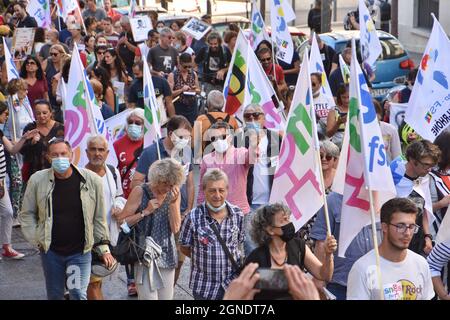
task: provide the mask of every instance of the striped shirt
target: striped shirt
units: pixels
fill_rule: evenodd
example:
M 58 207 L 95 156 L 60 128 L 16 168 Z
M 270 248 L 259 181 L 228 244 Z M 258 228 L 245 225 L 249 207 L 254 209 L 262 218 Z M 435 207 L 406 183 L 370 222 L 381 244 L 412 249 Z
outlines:
M 191 259 L 192 266 L 189 285 L 193 292 L 209 300 L 221 298 L 218 295 L 221 288 L 226 289 L 230 283 L 237 275 L 229 259 L 225 253 L 210 224 L 214 223 L 219 231 L 233 257 L 238 264 L 242 266 L 243 255 L 241 249 L 244 241 L 243 218 L 243 214 L 240 208 L 227 202 L 228 215 L 220 224 L 210 216 L 206 207 L 205 203 L 200 204 L 197 208 L 193 209 L 185 218 L 180 232 L 179 241 L 182 246 L 190 247 L 191 251 Z
M 6 176 L 6 160 L 3 142 L 3 135 L 4 137 L 3 131 L 0 130 L 0 180 L 3 180 Z
M 443 269 L 447 264 L 450 260 L 450 240 L 437 244 L 433 249 L 427 258 L 427 261 L 429 265 L 432 278 L 433 277 L 440 276 Z

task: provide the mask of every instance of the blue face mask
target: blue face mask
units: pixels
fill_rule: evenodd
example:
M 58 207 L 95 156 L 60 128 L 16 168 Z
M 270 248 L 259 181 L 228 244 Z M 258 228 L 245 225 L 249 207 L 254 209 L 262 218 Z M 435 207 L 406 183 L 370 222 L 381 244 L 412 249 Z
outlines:
M 216 207 L 212 206 L 209 202 L 206 202 L 207 208 L 216 213 L 220 211 L 224 208 L 225 208 L 226 204 L 226 202 L 223 203 L 220 207 Z
M 137 140 L 141 138 L 142 130 L 142 126 L 134 124 L 129 124 L 128 127 L 128 133 L 131 139 L 133 140 Z
M 256 122 L 247 122 L 246 125 L 247 130 L 250 129 L 251 129 L 255 130 L 258 135 L 260 128 L 261 130 L 260 124 Z
M 58 173 L 62 174 L 66 172 L 68 170 L 70 166 L 70 162 L 69 158 L 61 157 L 57 157 L 59 158 L 53 158 L 52 161 L 52 168 Z

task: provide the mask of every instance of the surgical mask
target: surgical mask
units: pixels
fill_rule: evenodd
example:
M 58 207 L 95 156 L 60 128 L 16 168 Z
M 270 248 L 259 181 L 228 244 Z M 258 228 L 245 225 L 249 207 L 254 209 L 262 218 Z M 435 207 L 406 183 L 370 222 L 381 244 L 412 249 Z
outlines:
M 247 130 L 251 129 L 256 131 L 257 135 L 258 134 L 260 129 L 261 129 L 260 124 L 256 122 L 247 122 L 246 125 Z
M 158 27 L 157 29 L 158 33 L 161 33 L 161 31 L 163 28 L 162 27 Z
M 176 50 L 179 51 L 181 48 L 181 43 L 174 43 L 174 45 L 173 45 Z
M 229 147 L 229 144 L 227 139 L 220 139 L 216 141 L 215 141 L 212 143 L 214 147 L 216 152 L 221 153 L 225 153 Z
M 70 165 L 70 163 L 69 158 L 63 157 L 59 157 L 57 158 L 53 158 L 52 161 L 52 167 L 56 172 L 61 174 L 65 172 L 69 169 Z
M 206 202 L 207 208 L 216 213 L 220 211 L 224 208 L 226 207 L 226 202 L 224 202 L 221 206 L 217 207 L 212 206 L 209 202 Z
M 174 148 L 178 150 L 181 150 L 185 148 L 189 143 L 190 139 L 183 138 L 179 138 L 177 135 L 173 133 L 171 139 L 174 145 Z
M 282 232 L 282 234 L 280 237 L 284 242 L 288 242 L 294 238 L 295 234 L 295 228 L 292 222 L 289 223 L 281 227 L 277 227 L 277 228 L 281 228 Z
M 129 124 L 128 126 L 128 130 L 127 130 L 129 135 L 132 140 L 137 140 L 141 137 L 142 133 L 142 126 L 134 124 Z

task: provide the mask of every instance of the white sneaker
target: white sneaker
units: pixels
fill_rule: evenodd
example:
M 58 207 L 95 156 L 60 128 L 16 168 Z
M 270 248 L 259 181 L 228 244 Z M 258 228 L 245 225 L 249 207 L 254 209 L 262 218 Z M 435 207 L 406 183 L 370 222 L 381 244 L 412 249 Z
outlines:
M 13 228 L 17 228 L 21 227 L 21 225 L 18 219 L 19 218 L 14 218 L 13 223 Z

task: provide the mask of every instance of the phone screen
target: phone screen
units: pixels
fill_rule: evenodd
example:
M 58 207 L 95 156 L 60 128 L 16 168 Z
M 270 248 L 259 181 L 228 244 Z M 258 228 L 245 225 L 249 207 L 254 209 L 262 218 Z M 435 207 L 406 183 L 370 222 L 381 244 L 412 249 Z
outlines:
M 263 268 L 259 268 L 256 272 L 260 273 L 260 279 L 256 284 L 255 288 L 264 290 L 287 291 L 288 289 L 288 283 L 283 270 L 277 269 Z

